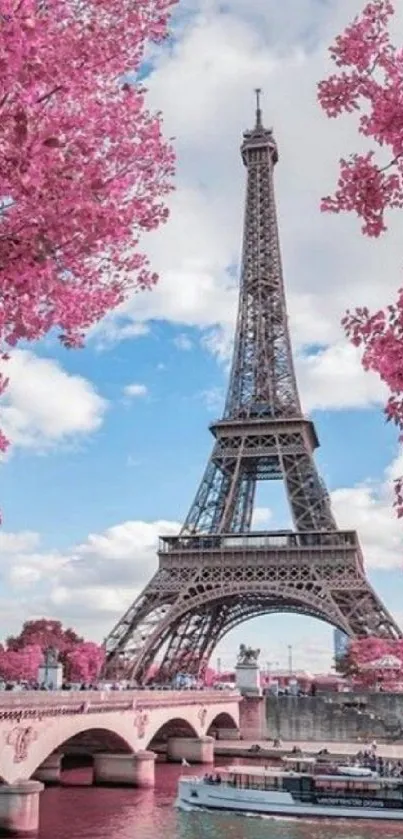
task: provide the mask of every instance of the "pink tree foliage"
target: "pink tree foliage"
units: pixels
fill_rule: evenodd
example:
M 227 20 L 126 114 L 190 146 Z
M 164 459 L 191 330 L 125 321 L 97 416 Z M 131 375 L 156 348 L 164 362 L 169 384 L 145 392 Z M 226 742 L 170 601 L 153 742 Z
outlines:
M 43 661 L 43 653 L 40 645 L 29 645 L 19 650 L 5 650 L 1 647 L 0 654 L 0 677 L 6 681 L 19 681 L 36 682 L 38 677 L 38 670 Z
M 403 640 L 389 640 L 372 637 L 357 640 L 350 643 L 348 653 L 346 657 L 346 666 L 347 672 L 357 684 L 368 687 L 380 684 L 391 687 L 395 684 L 403 682 Z
M 64 668 L 65 679 L 77 682 L 94 682 L 98 678 L 104 659 L 104 649 L 95 643 L 86 641 L 70 628 L 64 628 L 61 622 L 53 619 L 43 618 L 35 620 L 30 620 L 25 622 L 19 635 L 7 638 L 6 649 L 0 648 L 0 675 L 9 680 L 37 680 L 39 664 L 43 661 L 45 651 L 52 647 L 58 651 L 59 659 Z
M 318 92 L 320 104 L 328 116 L 334 118 L 346 113 L 359 114 L 359 133 L 371 143 L 370 150 L 366 154 L 353 153 L 348 160 L 341 160 L 338 186 L 334 196 L 323 198 L 322 210 L 333 212 L 354 212 L 361 219 L 363 235 L 378 237 L 386 231 L 386 214 L 388 210 L 403 207 L 403 49 L 392 44 L 390 33 L 390 22 L 395 10 L 390 0 L 372 0 L 332 46 L 330 52 L 337 69 L 335 74 L 320 82 Z M 403 430 L 403 288 L 395 301 L 384 310 L 371 313 L 366 306 L 346 313 L 343 324 L 354 345 L 363 347 L 363 365 L 365 369 L 376 371 L 389 388 L 390 394 L 386 407 L 386 417 Z M 399 517 L 403 515 L 403 482 L 399 479 L 396 483 L 396 504 Z
M 155 663 L 154 663 L 152 664 L 151 664 L 147 672 L 146 681 L 154 681 L 158 679 L 159 671 L 159 665 Z
M 105 655 L 103 647 L 91 642 L 83 642 L 74 646 L 66 655 L 66 676 L 70 682 L 79 682 L 88 684 L 96 682 L 101 670 Z
M 74 646 L 82 643 L 83 639 L 76 634 L 74 630 L 70 628 L 64 629 L 61 622 L 53 619 L 42 618 L 35 620 L 29 620 L 24 623 L 21 631 L 18 636 L 12 636 L 7 639 L 7 650 L 19 651 L 32 646 L 38 647 L 44 652 L 49 648 L 54 648 L 58 650 L 62 660 L 64 655 Z
M 214 685 L 217 680 L 217 672 L 211 667 L 206 667 L 206 669 L 204 673 L 204 685 L 207 687 L 211 687 Z
M 6 360 L 8 348 L 23 340 L 36 340 L 55 328 L 66 347 L 81 345 L 85 331 L 124 299 L 130 289 L 152 287 L 156 279 L 138 245 L 143 232 L 154 229 L 168 217 L 163 198 L 172 187 L 173 151 L 162 137 L 160 116 L 146 111 L 142 84 L 126 81 L 129 70 L 134 80 L 149 44 L 165 38 L 169 12 L 175 0 L 45 0 L 2 0 L 0 12 L 0 160 L 1 182 L 0 283 L 0 352 Z M 0 391 L 5 390 L 6 378 L 0 376 Z M 4 449 L 8 442 L 1 436 L 0 447 Z

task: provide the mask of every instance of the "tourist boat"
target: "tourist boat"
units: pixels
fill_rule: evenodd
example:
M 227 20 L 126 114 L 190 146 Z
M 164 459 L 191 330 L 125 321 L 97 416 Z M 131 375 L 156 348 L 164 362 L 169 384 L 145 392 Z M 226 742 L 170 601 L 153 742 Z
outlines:
M 232 766 L 215 770 L 214 774 L 201 777 L 182 776 L 179 781 L 176 805 L 182 809 L 193 808 L 233 811 L 242 813 L 290 817 L 355 818 L 363 819 L 403 821 L 403 777 L 381 777 L 367 768 L 340 766 L 326 772 L 312 758 L 297 763 L 298 772 L 294 769 L 254 766 Z

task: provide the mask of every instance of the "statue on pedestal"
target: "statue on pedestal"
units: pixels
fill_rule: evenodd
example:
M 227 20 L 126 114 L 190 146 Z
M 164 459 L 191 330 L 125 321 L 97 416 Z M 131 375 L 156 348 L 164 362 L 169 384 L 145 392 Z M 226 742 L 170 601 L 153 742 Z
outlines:
M 260 649 L 254 649 L 243 644 L 240 644 L 239 651 L 237 659 L 237 666 L 253 665 L 257 665 L 258 660 L 260 653 Z
M 45 689 L 58 689 L 62 686 L 63 680 L 63 667 L 59 660 L 59 650 L 53 647 L 48 647 L 44 652 L 44 662 L 39 666 L 37 680 L 40 686 Z
M 49 668 L 58 666 L 59 652 L 55 647 L 50 647 L 45 650 L 44 658 L 45 656 L 45 668 Z

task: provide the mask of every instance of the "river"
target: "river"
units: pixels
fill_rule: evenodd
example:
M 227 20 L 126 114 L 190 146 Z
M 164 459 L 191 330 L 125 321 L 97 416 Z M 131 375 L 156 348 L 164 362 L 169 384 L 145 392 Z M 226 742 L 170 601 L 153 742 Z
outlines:
M 156 766 L 156 786 L 154 790 L 118 789 L 91 787 L 91 770 L 84 768 L 64 771 L 62 786 L 46 789 L 42 795 L 39 839 L 377 839 L 381 833 L 383 839 L 403 839 L 403 825 L 399 825 L 363 822 L 278 820 L 267 818 L 252 818 L 221 813 L 217 814 L 205 812 L 180 812 L 173 807 L 178 777 L 183 770 L 179 766 L 160 764 Z

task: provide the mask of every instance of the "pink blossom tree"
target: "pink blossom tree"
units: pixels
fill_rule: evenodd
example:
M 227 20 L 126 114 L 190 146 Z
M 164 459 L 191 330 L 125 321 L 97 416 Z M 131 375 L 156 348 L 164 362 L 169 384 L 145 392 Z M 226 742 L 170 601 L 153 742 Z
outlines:
M 322 210 L 333 212 L 353 212 L 361 219 L 363 235 L 377 238 L 387 230 L 387 210 L 403 208 L 403 50 L 392 43 L 389 26 L 395 10 L 391 0 L 371 0 L 330 49 L 330 55 L 336 66 L 336 72 L 327 79 L 320 82 L 318 92 L 320 104 L 329 117 L 334 118 L 346 113 L 359 114 L 359 133 L 371 143 L 370 150 L 366 154 L 355 153 L 347 160 L 341 160 L 339 182 L 334 196 L 323 198 Z M 403 430 L 403 289 L 400 289 L 396 300 L 381 311 L 371 312 L 364 306 L 346 314 L 343 323 L 347 334 L 355 345 L 363 348 L 362 362 L 365 369 L 377 372 L 389 389 L 390 395 L 385 409 L 387 418 Z M 398 515 L 403 516 L 403 483 L 401 479 L 396 482 L 396 503 Z
M 19 650 L 0 648 L 0 677 L 6 681 L 19 681 L 36 682 L 38 677 L 38 670 L 43 661 L 43 653 L 40 645 L 29 645 Z
M 34 620 L 29 620 L 24 623 L 19 636 L 10 636 L 7 640 L 7 650 L 18 651 L 31 647 L 38 647 L 44 652 L 49 648 L 53 648 L 57 649 L 61 657 L 75 646 L 83 643 L 83 639 L 71 628 L 64 629 L 61 622 L 53 619 L 42 618 Z
M 382 639 L 375 637 L 370 637 L 351 641 L 348 652 L 345 658 L 345 673 L 352 677 L 353 681 L 358 685 L 369 688 L 381 684 L 385 687 L 392 687 L 398 682 L 403 682 L 403 641 Z
M 213 687 L 215 683 L 218 679 L 217 676 L 217 672 L 211 667 L 206 667 L 204 674 L 204 685 L 207 687 Z
M 49 648 L 55 648 L 58 652 L 59 660 L 63 664 L 65 679 L 69 681 L 90 683 L 97 680 L 104 660 L 104 648 L 92 642 L 86 641 L 70 628 L 65 629 L 59 621 L 52 619 L 42 618 L 35 620 L 30 620 L 25 622 L 19 635 L 9 637 L 6 642 L 6 649 L 0 647 L 0 676 L 11 681 L 25 680 L 32 681 L 37 679 L 39 665 L 44 661 L 44 655 Z
M 79 682 L 88 684 L 96 682 L 101 670 L 104 661 L 105 653 L 104 648 L 92 642 L 82 642 L 72 647 L 66 656 L 66 676 L 70 682 Z
M 142 233 L 154 229 L 168 217 L 164 197 L 172 187 L 173 152 L 162 136 L 160 115 L 149 114 L 145 106 L 145 90 L 135 79 L 149 44 L 165 38 L 169 13 L 175 0 L 45 0 L 2 0 L 0 14 L 0 169 L 1 173 L 0 290 L 0 354 L 7 359 L 7 349 L 22 341 L 39 339 L 52 330 L 57 330 L 65 347 L 80 346 L 85 330 L 122 302 L 131 289 L 152 287 L 156 279 L 139 247 Z M 0 378 L 0 391 L 8 384 L 3 374 Z M 8 441 L 1 435 L 0 448 L 5 449 Z

